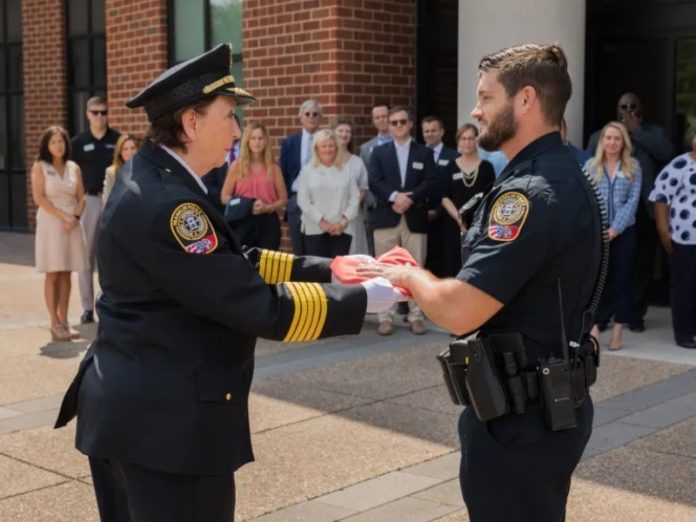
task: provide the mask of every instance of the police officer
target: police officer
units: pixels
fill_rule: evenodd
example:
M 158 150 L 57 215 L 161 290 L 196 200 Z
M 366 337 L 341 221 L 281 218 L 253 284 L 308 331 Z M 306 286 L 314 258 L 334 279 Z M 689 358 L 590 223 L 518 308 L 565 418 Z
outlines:
M 511 160 L 477 210 L 463 245 L 467 255 L 461 271 L 455 279 L 437 279 L 427 271 L 406 267 L 366 266 L 360 270 L 365 275 L 385 275 L 395 284 L 406 286 L 431 320 L 457 334 L 477 332 L 481 340 L 516 332 L 528 363 L 524 375 L 533 374 L 536 366 L 562 353 L 564 343 L 587 337 L 591 324 L 583 320 L 583 312 L 589 307 L 599 272 L 601 247 L 601 216 L 593 189 L 560 138 L 559 125 L 572 90 L 565 55 L 559 46 L 527 44 L 502 50 L 484 57 L 479 64 L 478 102 L 472 114 L 481 126 L 480 145 L 487 150 L 502 150 Z M 532 395 L 534 380 L 528 381 L 529 399 L 523 413 L 509 412 L 487 421 L 480 420 L 472 407 L 464 410 L 459 423 L 462 455 L 459 481 L 472 522 L 558 522 L 563 521 L 571 477 L 591 433 L 593 407 L 589 396 L 576 408 L 570 409 L 576 427 L 552 432 L 547 425 L 545 405 Z
M 99 273 L 102 293 L 96 304 L 100 320 L 97 336 L 67 393 L 55 427 L 62 426 L 78 413 L 76 447 L 89 458 L 101 521 L 180 521 L 231 522 L 235 504 L 234 471 L 253 459 L 248 418 L 248 398 L 254 365 L 254 347 L 257 336 L 284 341 L 301 341 L 360 332 L 366 310 L 376 312 L 392 306 L 396 292 L 386 280 L 351 286 L 332 285 L 328 260 L 264 251 L 245 255 L 231 230 L 206 196 L 200 177 L 225 161 L 225 152 L 239 135 L 234 109 L 255 99 L 230 76 L 230 47 L 223 45 L 166 71 L 126 104 L 130 108 L 143 106 L 150 122 L 146 143 L 122 170 L 104 210 L 98 244 Z

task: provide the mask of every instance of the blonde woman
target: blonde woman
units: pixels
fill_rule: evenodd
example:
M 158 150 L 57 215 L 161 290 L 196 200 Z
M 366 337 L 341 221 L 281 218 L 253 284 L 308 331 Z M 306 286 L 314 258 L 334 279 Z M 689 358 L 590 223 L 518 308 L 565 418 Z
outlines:
M 265 126 L 257 122 L 248 125 L 244 131 L 242 137 L 239 156 L 231 165 L 221 191 L 221 202 L 226 206 L 232 197 L 243 197 L 255 199 L 250 214 L 230 223 L 241 243 L 248 247 L 257 247 L 277 250 L 280 245 L 280 217 L 284 212 L 287 201 L 287 191 L 279 165 L 274 161 L 271 150 L 269 134 Z
M 85 194 L 80 167 L 70 159 L 70 145 L 67 133 L 62 127 L 54 126 L 48 128 L 41 137 L 38 157 L 31 170 L 33 199 L 38 208 L 36 219 L 35 252 L 37 271 L 45 273 L 44 293 L 50 320 L 50 329 L 53 341 L 67 341 L 79 337 L 79 332 L 70 327 L 68 320 L 68 308 L 71 289 L 71 272 L 86 269 L 86 253 L 83 233 L 79 225 L 80 217 L 85 207 Z
M 330 130 L 320 130 L 314 136 L 311 161 L 300 172 L 298 192 L 298 205 L 302 212 L 302 229 L 305 254 L 310 255 L 332 257 L 349 254 L 354 226 L 354 221 L 358 213 L 359 201 L 359 191 L 355 180 L 340 164 L 338 152 L 339 148 L 335 133 Z
M 632 144 L 626 127 L 618 122 L 608 122 L 601 131 L 595 155 L 586 162 L 585 166 L 591 174 L 598 185 L 607 210 L 609 227 L 604 232 L 605 236 L 610 242 L 610 263 L 605 287 L 592 333 L 599 339 L 600 333 L 613 317 L 614 322 L 609 349 L 618 351 L 622 346 L 623 324 L 630 320 L 631 302 L 631 275 L 636 247 L 635 226 L 635 217 L 641 190 L 641 172 L 639 163 L 631 156 Z
M 353 153 L 353 137 L 354 123 L 351 117 L 345 116 L 338 116 L 333 120 L 331 127 L 335 134 L 338 145 L 338 160 L 344 170 L 354 179 L 359 191 L 360 204 L 358 208 L 358 213 L 352 224 L 353 232 L 349 254 L 369 254 L 369 250 L 366 229 L 366 212 L 363 205 L 369 189 L 367 170 L 363 160 Z
M 114 185 L 116 177 L 122 167 L 137 151 L 139 144 L 138 140 L 134 136 L 123 133 L 119 136 L 114 148 L 113 164 L 106 168 L 105 174 L 104 185 L 102 195 L 102 202 L 105 204 Z

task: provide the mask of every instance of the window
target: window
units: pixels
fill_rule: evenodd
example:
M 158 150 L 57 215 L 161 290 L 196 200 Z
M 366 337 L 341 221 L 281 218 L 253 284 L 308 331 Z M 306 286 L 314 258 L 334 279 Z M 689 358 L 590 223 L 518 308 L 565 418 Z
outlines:
M 675 68 L 676 74 L 675 84 L 676 88 L 675 98 L 676 120 L 677 129 L 676 138 L 677 144 L 685 150 L 691 150 L 691 142 L 696 133 L 696 38 L 681 38 L 677 40 L 676 53 L 676 64 Z
M 67 0 L 67 7 L 68 63 L 69 123 L 72 136 L 85 130 L 89 126 L 85 115 L 86 101 L 91 97 L 97 95 L 106 98 L 106 61 L 104 0 Z
M 243 86 L 242 56 L 242 0 L 169 0 L 169 58 L 170 66 L 184 61 L 210 49 L 220 43 L 232 43 L 233 55 L 232 73 L 237 83 Z
M 0 229 L 23 230 L 27 229 L 26 202 L 26 180 L 24 148 L 23 79 L 21 7 L 20 0 L 6 0 L 0 3 Z

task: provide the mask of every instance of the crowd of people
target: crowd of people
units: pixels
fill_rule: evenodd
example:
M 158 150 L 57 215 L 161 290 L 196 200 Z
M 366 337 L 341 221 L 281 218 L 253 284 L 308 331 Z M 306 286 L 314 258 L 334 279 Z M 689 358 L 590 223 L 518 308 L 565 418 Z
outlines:
M 466 233 L 477 203 L 491 188 L 508 161 L 500 151 L 489 152 L 477 147 L 478 127 L 468 121 L 455 130 L 456 151 L 443 144 L 446 129 L 441 118 L 430 114 L 419 122 L 424 146 L 413 139 L 414 120 L 409 108 L 376 103 L 369 113 L 377 135 L 358 147 L 354 143 L 355 122 L 350 116 L 337 116 L 322 129 L 323 108 L 317 100 L 309 99 L 299 107 L 300 130 L 282 140 L 277 161 L 267 127 L 252 121 L 228 153 L 226 164 L 202 177 L 208 192 L 243 246 L 280 249 L 282 223 L 286 220 L 293 254 L 333 257 L 350 254 L 382 255 L 396 245 L 405 248 L 417 262 L 439 277 L 455 277 L 461 268 L 461 240 Z M 673 148 L 664 129 L 643 122 L 641 102 L 634 93 L 622 94 L 617 105 L 617 118 L 590 137 L 586 151 L 568 142 L 565 118 L 561 123 L 562 140 L 578 163 L 585 167 L 599 186 L 607 211 L 611 259 L 609 275 L 593 331 L 598 339 L 611 325 L 610 350 L 622 348 L 624 324 L 634 332 L 643 332 L 656 261 L 663 251 L 668 257 L 671 276 L 671 301 L 675 340 L 679 346 L 696 347 L 696 274 L 693 249 L 696 244 L 696 179 L 692 179 L 696 148 L 669 161 Z M 32 169 L 33 193 L 37 207 L 37 268 L 47 274 L 45 287 L 53 340 L 67 340 L 79 335 L 67 322 L 71 270 L 78 272 L 83 324 L 94 321 L 94 255 L 100 214 L 121 168 L 141 145 L 138 136 L 119 133 L 108 126 L 106 101 L 95 96 L 87 102 L 86 112 L 89 128 L 69 141 L 65 130 L 51 126 L 41 139 L 38 161 Z M 399 302 L 414 335 L 426 332 L 422 314 L 412 301 L 407 308 Z M 380 315 L 378 333 L 392 334 L 395 309 Z

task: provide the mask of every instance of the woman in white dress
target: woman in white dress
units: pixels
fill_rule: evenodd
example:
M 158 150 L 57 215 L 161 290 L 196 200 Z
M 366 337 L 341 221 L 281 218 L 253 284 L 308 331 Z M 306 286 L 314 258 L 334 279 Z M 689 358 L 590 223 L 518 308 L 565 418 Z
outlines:
M 297 201 L 302 213 L 302 229 L 304 245 L 306 254 L 324 257 L 332 257 L 349 254 L 354 220 L 357 214 L 359 203 L 359 195 L 357 186 L 353 178 L 338 164 L 338 147 L 336 138 L 333 132 L 325 129 L 314 134 L 312 150 L 312 159 L 300 172 Z
M 77 164 L 69 160 L 70 146 L 67 132 L 59 126 L 52 126 L 45 131 L 40 141 L 38 158 L 31 170 L 33 199 L 38 208 L 36 219 L 35 252 L 37 270 L 45 273 L 44 293 L 51 324 L 50 328 L 53 340 L 66 341 L 79 337 L 79 332 L 71 328 L 68 322 L 68 307 L 71 288 L 71 272 L 85 269 L 86 265 L 84 238 L 78 221 L 84 208 L 84 188 L 80 169 Z
M 361 158 L 353 153 L 353 142 L 352 137 L 354 126 L 352 118 L 345 116 L 339 116 L 333 120 L 331 127 L 335 133 L 339 149 L 338 156 L 338 161 L 354 180 L 358 187 L 360 203 L 357 216 L 353 221 L 353 232 L 349 254 L 369 254 L 365 223 L 366 219 L 366 212 L 364 206 L 369 187 L 367 169 Z

